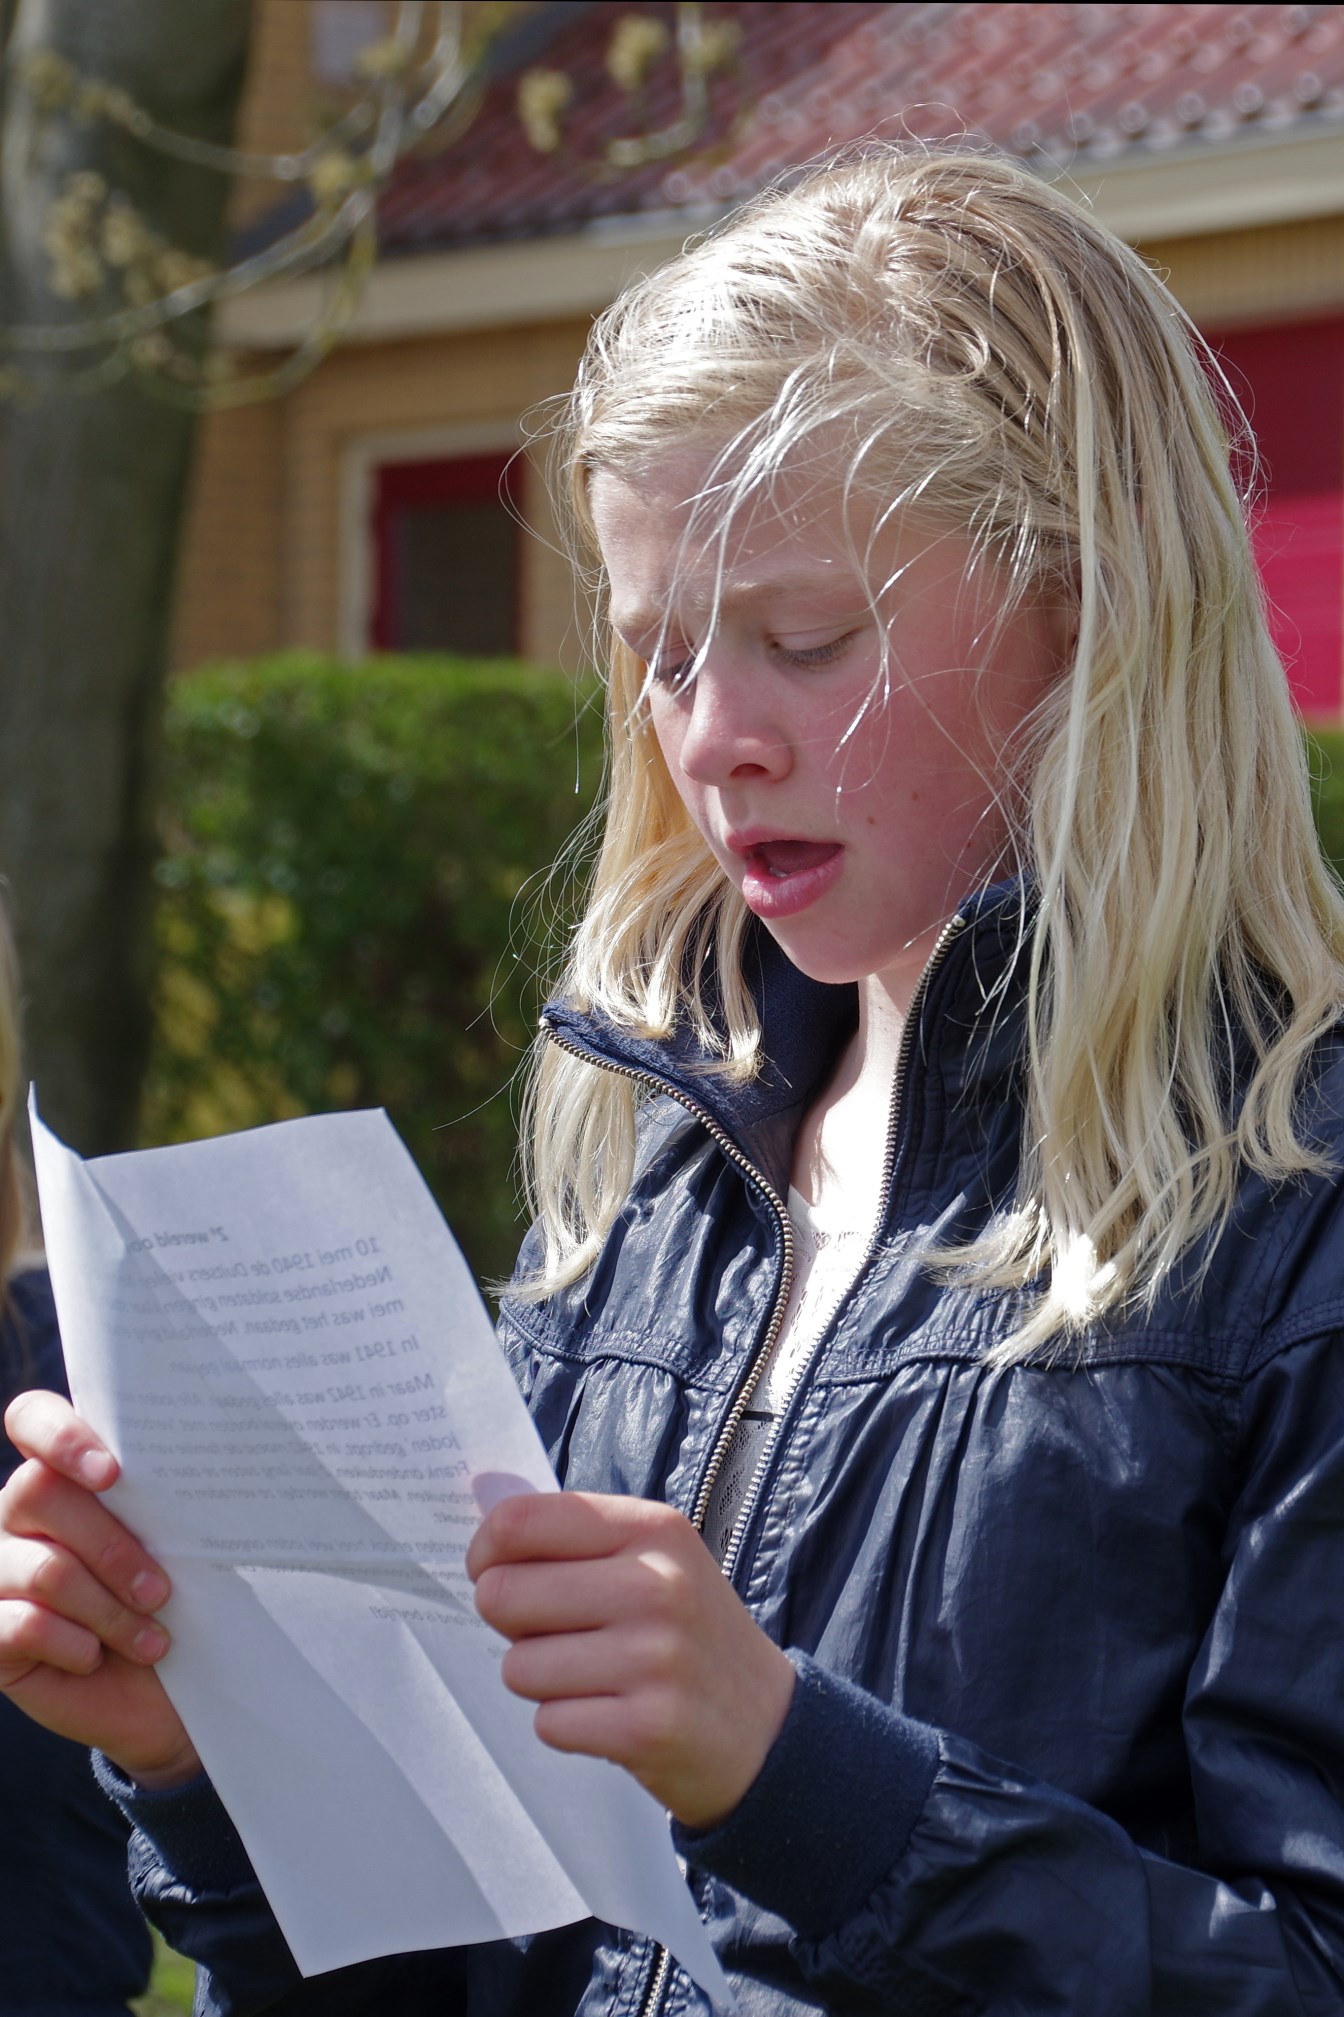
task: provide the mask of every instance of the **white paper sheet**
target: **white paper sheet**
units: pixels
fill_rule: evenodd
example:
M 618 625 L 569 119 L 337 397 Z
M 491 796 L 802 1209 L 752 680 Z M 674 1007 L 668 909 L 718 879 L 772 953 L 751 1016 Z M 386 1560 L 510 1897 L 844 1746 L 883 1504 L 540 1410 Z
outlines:
M 663 1812 L 616 1766 L 548 1751 L 531 1730 L 532 1707 L 505 1690 L 498 1669 L 505 1643 L 477 1618 L 462 1560 L 480 1512 L 472 1486 L 493 1475 L 545 1492 L 557 1485 L 457 1245 L 386 1114 L 365 1112 L 299 1120 L 214 1140 L 82 1163 L 33 1114 L 33 1136 L 47 1250 L 75 1404 L 117 1455 L 125 1471 L 108 1500 L 173 1577 L 163 1681 L 242 1837 L 299 1967 L 308 1975 L 377 1955 L 532 1933 L 592 1915 L 660 1939 L 723 2008 L 732 2000 L 673 1854 Z

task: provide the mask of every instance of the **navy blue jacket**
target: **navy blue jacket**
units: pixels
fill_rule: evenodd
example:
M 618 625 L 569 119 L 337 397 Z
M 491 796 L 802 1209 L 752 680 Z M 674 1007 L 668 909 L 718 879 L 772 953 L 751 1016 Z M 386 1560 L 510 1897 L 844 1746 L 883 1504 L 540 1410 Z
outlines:
M 863 2012 L 1042 2017 L 1337 2017 L 1344 2008 L 1344 1186 L 1332 1176 L 1273 1189 L 1249 1175 L 1201 1286 L 1196 1253 L 1148 1316 L 1101 1325 L 1053 1363 L 990 1370 L 984 1354 L 1021 1316 L 1019 1296 L 940 1287 L 921 1261 L 931 1244 L 970 1234 L 1013 1194 L 1022 1117 L 1016 904 L 991 895 L 968 907 L 910 1018 L 884 1227 L 867 1265 L 820 1343 L 744 1512 L 727 1566 L 762 1628 L 795 1654 L 801 1677 L 790 1716 L 756 1784 L 722 1828 L 680 1841 L 698 1900 L 747 2017 Z M 682 1045 L 637 1041 L 561 1006 L 550 1011 L 557 1041 L 654 1082 L 631 1196 L 588 1279 L 541 1305 L 506 1303 L 500 1334 L 564 1483 L 663 1498 L 692 1514 L 785 1284 L 783 1195 L 797 1123 L 855 1016 L 854 992 L 806 982 L 764 941 L 757 950 L 770 1069 L 749 1088 L 731 1088 Z M 223 1812 L 203 1786 L 133 1799 L 140 1889 L 172 1941 L 209 1964 L 208 2011 L 469 2013 L 469 2017 L 665 2017 L 706 2007 L 675 1965 L 660 1981 L 648 1942 L 591 1922 L 524 1941 L 381 1960 L 300 1985 Z M 1322 1046 L 1308 1096 L 1308 1124 L 1344 1158 L 1344 1035 Z
M 87 1750 L 38 1726 L 6 1699 L 0 1696 L 0 2017 L 124 2017 L 129 1999 L 144 1993 L 151 1970 L 150 1934 L 126 1883 L 126 1823 L 95 1783 Z M 0 1410 L 18 1392 L 33 1386 L 66 1392 L 66 1381 L 49 1281 L 43 1269 L 20 1273 L 9 1285 L 9 1306 L 0 1335 Z M 22 1459 L 0 1431 L 0 1484 Z

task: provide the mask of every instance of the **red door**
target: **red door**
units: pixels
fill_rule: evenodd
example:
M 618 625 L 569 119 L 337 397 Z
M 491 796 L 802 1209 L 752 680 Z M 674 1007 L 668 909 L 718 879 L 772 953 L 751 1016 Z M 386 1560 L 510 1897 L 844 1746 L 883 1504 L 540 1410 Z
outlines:
M 1252 530 L 1268 601 L 1274 640 L 1285 662 L 1294 697 L 1304 716 L 1337 721 L 1344 710 L 1344 318 L 1242 331 L 1210 339 L 1251 422 L 1260 452 L 1263 504 Z

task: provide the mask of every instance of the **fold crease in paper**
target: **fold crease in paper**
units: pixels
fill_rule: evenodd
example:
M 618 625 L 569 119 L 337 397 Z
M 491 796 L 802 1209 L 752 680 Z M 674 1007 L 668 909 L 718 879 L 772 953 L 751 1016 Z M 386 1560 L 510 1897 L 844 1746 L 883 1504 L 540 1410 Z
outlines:
M 519 1936 L 592 1915 L 663 1941 L 721 2010 L 732 2000 L 673 1854 L 663 1813 L 637 1783 L 607 1762 L 549 1752 L 498 1674 L 504 1644 L 476 1616 L 463 1556 L 479 1516 L 473 1480 L 503 1473 L 523 1488 L 558 1489 L 461 1253 L 402 1143 L 381 1111 L 311 1118 L 208 1141 L 82 1162 L 44 1127 L 33 1108 L 33 1138 L 47 1250 L 74 1401 L 124 1467 L 108 1501 L 173 1577 L 163 1681 L 238 1828 L 299 1967 L 308 1975 L 382 1954 Z

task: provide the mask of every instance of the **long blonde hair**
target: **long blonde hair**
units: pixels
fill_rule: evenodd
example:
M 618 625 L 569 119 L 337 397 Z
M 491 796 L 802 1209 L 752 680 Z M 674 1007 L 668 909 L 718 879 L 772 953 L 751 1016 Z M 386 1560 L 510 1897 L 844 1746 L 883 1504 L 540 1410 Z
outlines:
M 715 507 L 724 525 L 801 452 L 845 445 L 837 480 L 885 509 L 895 501 L 970 531 L 1014 596 L 1064 596 L 1077 616 L 1074 658 L 1034 724 L 1017 841 L 1035 892 L 1027 933 L 1026 1109 L 1017 1197 L 973 1244 L 936 1259 L 943 1272 L 986 1287 L 1043 1284 L 1029 1318 L 997 1355 L 1017 1359 L 1103 1315 L 1150 1303 L 1178 1259 L 1225 1224 L 1244 1167 L 1281 1180 L 1321 1165 L 1296 1113 L 1304 1064 L 1344 1000 L 1344 901 L 1316 846 L 1302 741 L 1264 618 L 1219 400 L 1195 331 L 1147 265 L 1064 196 L 1003 158 L 876 145 L 808 172 L 794 187 L 768 193 L 624 295 L 597 324 L 553 443 L 572 509 L 577 556 L 603 595 L 586 491 L 596 468 L 632 477 L 690 441 L 716 449 Z M 754 1071 L 760 1035 L 740 959 L 749 916 L 687 817 L 640 705 L 646 669 L 615 638 L 609 641 L 610 774 L 604 835 L 563 983 L 575 1001 L 646 1037 L 687 1022 L 732 1074 Z M 577 1279 L 589 1266 L 630 1185 L 635 1147 L 635 1088 L 542 1042 L 530 1091 L 530 1178 L 545 1254 L 529 1296 Z M 698 990 L 707 963 L 718 977 L 714 1012 Z

